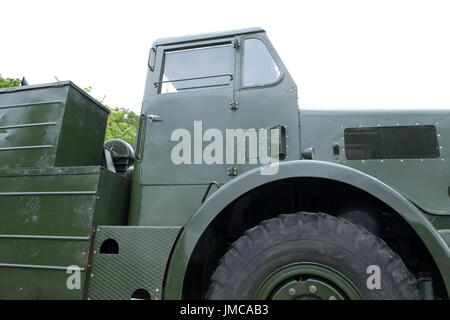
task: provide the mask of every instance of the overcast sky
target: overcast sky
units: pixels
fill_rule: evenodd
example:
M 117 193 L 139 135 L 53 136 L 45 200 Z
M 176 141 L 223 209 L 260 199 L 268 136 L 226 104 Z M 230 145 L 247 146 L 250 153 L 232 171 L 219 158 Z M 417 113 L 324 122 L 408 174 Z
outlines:
M 425 0 L 419 1 L 382 0 L 370 1 L 361 0 L 259 1 L 238 0 L 204 1 L 187 0 L 183 1 L 94 1 L 46 1 L 1 1 L 0 7 L 0 73 L 4 77 L 26 77 L 31 84 L 53 82 L 55 76 L 62 80 L 71 80 L 81 87 L 92 86 L 94 96 L 100 98 L 106 94 L 106 103 L 113 107 L 125 107 L 140 112 L 147 68 L 147 58 L 152 42 L 158 38 L 260 26 L 264 28 L 299 86 L 300 107 L 307 108 L 375 107 L 450 108 L 450 1 Z

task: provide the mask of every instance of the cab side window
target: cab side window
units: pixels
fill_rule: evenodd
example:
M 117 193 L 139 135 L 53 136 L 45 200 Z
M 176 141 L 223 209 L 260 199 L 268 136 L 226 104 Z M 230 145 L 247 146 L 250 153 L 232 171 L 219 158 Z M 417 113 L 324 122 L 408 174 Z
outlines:
M 161 81 L 157 83 L 160 88 L 160 94 L 179 92 L 188 90 L 192 90 L 216 87 L 225 87 L 231 85 L 234 59 L 233 58 L 233 49 L 231 44 L 180 50 L 165 51 L 164 55 L 164 66 Z
M 276 63 L 265 45 L 261 40 L 253 38 L 245 39 L 244 46 L 243 69 L 243 87 L 263 86 L 275 83 L 280 77 L 281 73 Z

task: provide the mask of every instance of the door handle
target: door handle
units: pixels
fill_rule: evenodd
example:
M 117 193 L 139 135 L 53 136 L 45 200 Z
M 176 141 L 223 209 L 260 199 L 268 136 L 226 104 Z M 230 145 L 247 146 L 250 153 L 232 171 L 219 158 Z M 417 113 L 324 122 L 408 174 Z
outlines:
M 147 116 L 148 119 L 150 123 L 159 122 L 160 122 L 163 120 L 159 117 L 161 116 L 151 114 Z

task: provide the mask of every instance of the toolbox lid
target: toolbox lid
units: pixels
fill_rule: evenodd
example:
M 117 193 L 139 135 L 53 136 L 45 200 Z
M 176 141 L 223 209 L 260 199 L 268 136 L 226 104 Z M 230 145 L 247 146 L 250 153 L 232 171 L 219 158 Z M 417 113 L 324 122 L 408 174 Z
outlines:
M 47 88 L 55 87 L 55 88 L 59 87 L 70 86 L 86 97 L 88 99 L 94 103 L 99 107 L 103 109 L 109 114 L 110 110 L 103 105 L 90 95 L 84 90 L 77 86 L 76 84 L 69 80 L 61 81 L 50 83 L 31 85 L 20 86 L 16 87 L 4 88 L 0 89 L 0 94 L 5 93 L 17 92 L 29 90 L 33 90 Z
M 95 166 L 100 165 L 102 157 L 104 140 L 109 110 L 83 90 L 70 81 L 63 81 L 54 83 L 8 88 L 0 90 L 0 168 L 4 169 L 23 168 L 43 168 L 77 166 Z

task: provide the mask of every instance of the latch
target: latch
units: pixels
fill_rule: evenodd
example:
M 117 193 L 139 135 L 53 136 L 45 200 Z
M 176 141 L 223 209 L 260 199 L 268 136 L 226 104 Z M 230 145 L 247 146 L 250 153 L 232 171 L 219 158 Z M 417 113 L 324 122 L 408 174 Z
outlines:
M 336 158 L 337 157 L 340 155 L 340 146 L 338 142 L 334 142 L 333 145 L 333 154 Z
M 285 127 L 281 125 L 276 126 L 271 129 L 279 130 L 279 134 L 278 141 L 271 141 L 272 146 L 275 147 L 272 151 L 272 157 L 274 156 L 278 156 L 278 159 L 283 160 L 286 158 L 287 154 L 287 141 L 286 136 L 287 138 L 286 131 L 286 127 Z
M 230 105 L 230 109 L 234 111 L 237 111 L 239 108 L 239 102 L 237 101 L 232 101 L 228 104 Z

